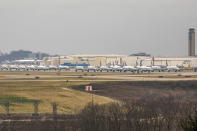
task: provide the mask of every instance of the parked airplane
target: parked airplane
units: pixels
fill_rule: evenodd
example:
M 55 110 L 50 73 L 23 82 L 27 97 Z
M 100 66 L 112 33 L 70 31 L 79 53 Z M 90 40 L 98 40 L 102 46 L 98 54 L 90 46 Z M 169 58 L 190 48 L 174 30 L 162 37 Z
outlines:
M 168 72 L 172 71 L 176 71 L 174 72 L 180 71 L 180 68 L 176 66 L 167 66 L 167 68 Z
M 24 65 L 19 65 L 18 68 L 19 71 L 23 71 L 27 70 L 26 66 Z
M 4 64 L 2 65 L 1 66 L 1 70 L 9 70 L 9 66 Z
M 138 69 L 133 66 L 124 66 L 122 69 L 123 72 L 131 71 L 132 72 L 136 72 L 137 70 Z
M 17 70 L 19 69 L 17 65 L 9 65 L 9 69 L 10 71 Z
M 121 72 L 122 71 L 122 67 L 117 65 L 113 66 L 110 66 L 110 71 L 115 72 Z
M 35 71 L 36 70 L 36 66 L 32 65 L 30 65 L 26 67 L 27 69 L 27 71 Z
M 104 72 L 102 71 L 106 71 L 109 72 L 110 68 L 106 66 L 102 66 L 98 68 L 97 71 Z
M 88 72 L 92 71 L 96 72 L 97 68 L 94 66 L 89 66 L 83 70 Z
M 154 73 L 156 71 L 161 72 L 162 71 L 163 72 L 167 70 L 167 67 L 165 66 L 153 66 L 151 67 Z
M 60 65 L 59 68 L 60 72 L 62 70 L 70 70 L 69 66 L 66 66 Z
M 138 71 L 141 72 L 152 72 L 154 70 L 150 67 L 146 66 L 137 66 Z
M 49 65 L 48 68 L 50 70 L 58 70 L 58 67 L 51 65 Z
M 45 66 L 38 66 L 36 69 L 36 70 L 40 71 L 44 70 L 42 71 L 45 71 L 49 70 L 49 68 Z
M 84 72 L 84 67 L 82 66 L 76 66 L 75 69 L 76 72 L 80 71 Z

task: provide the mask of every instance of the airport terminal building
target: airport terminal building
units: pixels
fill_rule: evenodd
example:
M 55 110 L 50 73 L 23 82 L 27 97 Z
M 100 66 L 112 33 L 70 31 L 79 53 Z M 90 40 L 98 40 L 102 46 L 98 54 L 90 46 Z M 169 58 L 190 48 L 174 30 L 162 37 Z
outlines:
M 74 55 L 55 57 L 47 57 L 43 59 L 44 66 L 45 65 L 53 65 L 58 66 L 66 63 L 69 64 L 87 64 L 93 66 L 97 66 L 97 67 L 101 66 L 120 65 L 125 66 L 123 65 L 136 66 L 150 66 L 154 65 L 167 66 L 174 66 L 193 67 L 197 67 L 197 57 L 192 57 L 194 56 L 188 57 L 162 57 L 142 56 L 135 56 L 117 55 L 113 54 L 105 55 L 94 55 L 90 54 L 92 55 Z

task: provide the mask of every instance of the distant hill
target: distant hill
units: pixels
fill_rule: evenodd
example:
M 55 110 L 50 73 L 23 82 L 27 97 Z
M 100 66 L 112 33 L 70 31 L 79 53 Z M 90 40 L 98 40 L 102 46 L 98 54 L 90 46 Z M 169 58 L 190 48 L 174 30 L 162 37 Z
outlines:
M 9 53 L 2 53 L 1 51 L 0 56 L 0 63 L 1 63 L 5 61 L 11 61 L 21 59 L 31 59 L 29 58 L 34 59 L 42 59 L 44 57 L 50 56 L 49 54 L 45 53 L 37 52 L 37 53 L 30 51 L 20 50 L 16 50 L 18 51 L 13 51 Z
M 137 53 L 129 55 L 131 56 L 151 56 L 151 55 L 143 52 L 141 53 Z

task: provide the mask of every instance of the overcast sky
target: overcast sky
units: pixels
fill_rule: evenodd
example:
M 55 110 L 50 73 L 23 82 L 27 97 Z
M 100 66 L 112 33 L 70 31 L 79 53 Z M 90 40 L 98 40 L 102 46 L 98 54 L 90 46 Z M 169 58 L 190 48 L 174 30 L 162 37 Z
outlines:
M 197 0 L 0 0 L 0 50 L 4 52 L 21 49 L 36 51 L 40 51 L 55 54 L 112 54 L 125 54 L 127 55 L 136 52 L 145 52 L 159 56 L 187 56 L 188 28 L 193 27 L 197 28 Z

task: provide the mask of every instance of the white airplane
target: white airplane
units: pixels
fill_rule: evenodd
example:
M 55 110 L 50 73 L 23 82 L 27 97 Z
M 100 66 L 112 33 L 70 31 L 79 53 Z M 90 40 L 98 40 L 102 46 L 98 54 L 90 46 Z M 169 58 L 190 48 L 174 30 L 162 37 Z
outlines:
M 64 66 L 60 65 L 59 68 L 59 70 L 70 70 L 70 67 L 68 66 Z
M 92 71 L 91 70 L 95 72 L 96 72 L 97 68 L 94 66 L 88 66 L 85 70 L 88 72 Z
M 118 71 L 119 72 L 123 71 L 122 70 L 122 67 L 121 67 L 117 65 L 113 66 L 110 66 L 110 70 L 114 72 Z
M 24 65 L 19 65 L 18 68 L 18 70 L 23 71 L 27 70 L 26 66 Z
M 56 66 L 50 65 L 48 66 L 49 70 L 57 70 L 58 68 Z
M 160 72 L 164 69 L 161 68 L 161 66 L 152 66 L 152 68 L 153 72 L 157 71 Z
M 104 72 L 102 71 L 106 71 L 109 72 L 110 68 L 106 66 L 102 66 L 98 68 L 97 71 Z
M 29 65 L 28 67 L 27 65 L 27 70 L 30 71 L 31 70 L 32 71 L 36 70 L 37 67 L 33 65 Z
M 36 69 L 39 71 L 43 70 L 44 71 L 49 70 L 49 68 L 45 66 L 38 66 Z
M 124 66 L 122 69 L 123 72 L 131 71 L 132 72 L 136 72 L 137 70 L 138 69 L 133 66 Z
M 84 71 L 84 67 L 82 66 L 76 66 L 75 71 L 77 72 L 81 70 L 83 73 Z
M 180 68 L 176 66 L 167 66 L 167 68 L 168 72 L 172 71 L 176 71 L 174 72 L 180 71 Z
M 137 69 L 141 72 L 152 72 L 154 70 L 150 67 L 146 66 L 137 66 Z
M 2 65 L 1 66 L 1 70 L 9 70 L 9 66 L 4 64 Z
M 10 71 L 14 70 L 18 70 L 19 69 L 17 65 L 9 65 L 9 69 Z

